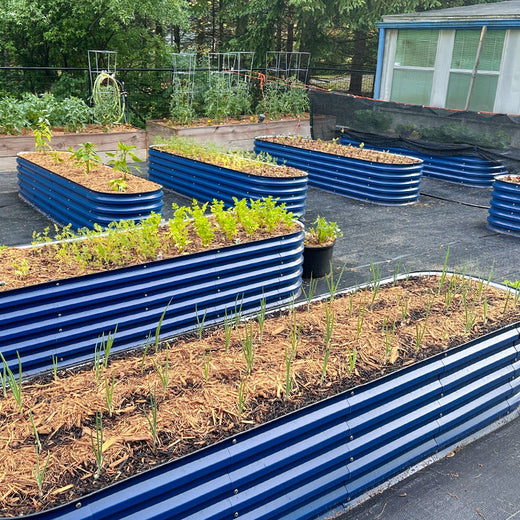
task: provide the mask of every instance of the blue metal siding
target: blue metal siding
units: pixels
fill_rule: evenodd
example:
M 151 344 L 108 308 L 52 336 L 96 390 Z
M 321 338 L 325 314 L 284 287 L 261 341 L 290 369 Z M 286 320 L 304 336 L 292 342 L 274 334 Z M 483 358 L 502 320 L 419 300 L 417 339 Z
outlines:
M 393 153 L 406 155 L 415 157 L 423 161 L 423 175 L 429 177 L 454 183 L 483 188 L 492 186 L 494 180 L 497 175 L 507 174 L 507 170 L 499 163 L 482 159 L 478 157 L 468 156 L 436 156 L 409 150 L 402 148 L 385 148 L 365 143 L 365 147 L 379 151 L 388 150 Z M 359 146 L 359 142 L 350 139 L 346 137 L 341 137 L 340 142 L 345 145 Z
M 105 193 L 93 191 L 38 166 L 18 156 L 17 160 L 19 193 L 23 199 L 57 223 L 63 225 L 72 224 L 74 228 L 87 227 L 92 229 L 96 223 L 106 228 L 111 221 L 128 220 L 141 221 L 153 212 L 160 214 L 163 206 L 161 189 L 150 192 L 133 194 L 129 193 Z
M 381 204 L 396 205 L 410 204 L 416 202 L 419 196 L 419 192 L 422 168 L 422 163 L 402 165 L 392 165 L 347 158 L 325 153 L 306 150 L 295 147 L 268 142 L 260 138 L 255 140 L 255 151 L 267 153 L 282 163 L 309 172 L 309 185 L 328 191 L 352 198 Z
M 223 200 L 227 208 L 234 205 L 233 197 L 240 199 L 245 198 L 255 200 L 270 196 L 279 199 L 280 204 L 284 203 L 287 209 L 298 216 L 302 216 L 305 212 L 307 189 L 307 176 L 289 177 L 275 177 L 257 176 L 177 156 L 151 147 L 149 151 L 149 178 L 178 193 L 204 201 Z
M 167 309 L 161 328 L 163 336 L 173 335 L 193 328 L 206 313 L 205 324 L 209 325 L 222 320 L 225 308 L 230 314 L 237 305 L 246 313 L 258 309 L 264 296 L 269 307 L 288 302 L 299 292 L 301 284 L 301 269 L 304 232 L 293 234 L 181 257 L 19 289 L 0 293 L 0 349 L 12 368 L 17 369 L 17 351 L 22 359 L 24 375 L 52 368 L 52 355 L 58 357 L 62 366 L 92 358 L 95 346 L 100 336 L 117 328 L 114 351 L 144 344 L 150 332 L 154 332 L 162 313 Z
M 39 520 L 149 520 L 153 519 L 200 520 L 223 520 L 231 518 L 244 518 L 248 520 L 309 520 L 340 506 L 347 507 L 348 502 L 426 458 L 472 434 L 515 409 L 519 401 L 520 385 L 512 377 L 520 370 L 519 351 L 520 329 L 511 327 L 425 361 L 295 412 L 85 497 L 78 507 L 75 503 L 31 516 Z
M 520 236 L 520 185 L 502 180 L 498 177 L 493 184 L 492 197 L 490 203 L 490 208 L 488 214 L 488 228 L 501 233 L 510 234 L 514 236 Z

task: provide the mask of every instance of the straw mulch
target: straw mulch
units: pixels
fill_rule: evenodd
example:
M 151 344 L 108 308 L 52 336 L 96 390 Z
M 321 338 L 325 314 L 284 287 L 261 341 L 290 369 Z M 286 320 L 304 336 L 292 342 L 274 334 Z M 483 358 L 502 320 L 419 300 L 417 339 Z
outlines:
M 459 279 L 451 285 L 448 276 L 439 291 L 439 277 L 402 281 L 374 292 L 363 290 L 331 301 L 327 300 L 267 317 L 262 330 L 260 318 L 203 332 L 150 347 L 145 355 L 143 351 L 109 357 L 107 366 L 87 367 L 63 371 L 27 382 L 22 388 L 22 411 L 8 388 L 0 404 L 0 516 L 17 516 L 47 509 L 156 465 L 173 459 L 282 414 L 382 375 L 520 319 L 520 306 L 513 295 L 477 282 Z M 98 472 L 92 444 L 96 431 L 95 414 L 102 414 L 104 459 Z M 39 461 L 40 470 L 46 466 L 40 495 L 34 474 Z M 254 356 L 249 374 L 245 353 L 249 335 Z M 157 404 L 157 433 L 155 441 L 152 432 L 154 398 Z M 327 350 L 327 315 L 334 323 L 331 340 Z M 113 390 L 111 406 L 106 394 Z M 35 428 L 41 444 L 38 448 Z M 328 364 L 323 363 L 329 350 Z

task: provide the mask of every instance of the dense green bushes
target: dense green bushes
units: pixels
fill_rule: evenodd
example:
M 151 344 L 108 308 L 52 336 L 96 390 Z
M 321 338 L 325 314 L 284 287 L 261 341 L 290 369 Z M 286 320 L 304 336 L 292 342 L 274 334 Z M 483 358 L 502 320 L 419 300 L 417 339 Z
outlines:
M 44 94 L 40 96 L 33 94 L 25 93 L 19 99 L 11 96 L 0 97 L 0 132 L 13 135 L 18 134 L 25 128 L 33 129 L 43 124 L 50 127 L 62 126 L 68 131 L 77 131 L 93 121 L 93 111 L 82 99 L 74 97 L 65 98 L 60 101 L 52 94 Z

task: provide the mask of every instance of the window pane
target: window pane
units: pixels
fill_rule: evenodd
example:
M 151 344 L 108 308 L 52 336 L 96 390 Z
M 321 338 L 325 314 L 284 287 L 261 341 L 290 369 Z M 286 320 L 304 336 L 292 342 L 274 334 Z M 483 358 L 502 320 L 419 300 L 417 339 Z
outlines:
M 480 30 L 458 30 L 456 32 L 453 50 L 451 68 L 472 70 L 474 66 L 477 51 L 481 33 Z M 501 61 L 505 32 L 504 30 L 488 30 L 485 35 L 480 57 L 478 70 L 495 71 L 499 71 Z
M 469 106 L 469 110 L 493 112 L 493 110 L 498 80 L 498 75 L 477 75 L 474 85 Z M 452 73 L 450 75 L 446 104 L 446 108 L 464 109 L 467 95 L 470 84 L 471 74 L 467 73 Z
M 407 66 L 434 67 L 436 55 L 438 35 L 438 30 L 399 30 L 397 40 L 395 59 L 395 66 Z
M 411 104 L 425 105 L 429 105 L 433 79 L 433 71 L 424 70 L 394 69 L 391 96 L 390 100 L 400 102 Z

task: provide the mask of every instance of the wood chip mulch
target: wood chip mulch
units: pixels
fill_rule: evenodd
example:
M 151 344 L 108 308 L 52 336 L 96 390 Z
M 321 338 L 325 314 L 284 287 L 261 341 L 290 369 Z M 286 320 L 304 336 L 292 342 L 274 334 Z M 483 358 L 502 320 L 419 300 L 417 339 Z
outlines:
M 100 164 L 90 170 L 88 176 L 83 168 L 76 165 L 73 154 L 69 152 L 53 152 L 60 158 L 62 162 L 56 162 L 51 154 L 47 153 L 31 152 L 19 154 L 24 158 L 63 177 L 94 191 L 105 193 L 118 194 L 128 194 L 152 192 L 162 188 L 159 184 L 131 174 L 126 175 L 127 179 L 126 182 L 127 186 L 124 192 L 114 191 L 110 185 L 110 180 L 123 178 L 123 173 L 115 170 L 103 164 Z
M 277 313 L 265 320 L 263 328 L 258 317 L 247 323 L 234 323 L 226 330 L 222 327 L 152 346 L 146 354 L 141 351 L 109 358 L 106 366 L 87 366 L 28 381 L 23 385 L 21 410 L 8 388 L 0 404 L 0 516 L 18 516 L 43 510 L 71 500 L 158 464 L 168 461 L 305 405 L 385 374 L 482 335 L 520 318 L 520 306 L 513 295 L 481 283 L 456 277 L 451 285 L 449 275 L 439 289 L 439 277 L 404 280 L 375 291 L 363 290 L 336 299 Z M 95 432 L 95 413 L 103 415 L 103 463 L 98 475 L 91 439 Z M 252 334 L 254 355 L 250 374 L 244 353 L 247 335 Z M 33 472 L 38 460 L 41 468 L 47 464 L 40 495 Z M 328 349 L 326 343 L 326 314 L 335 318 L 332 336 Z M 155 398 L 157 403 L 157 435 L 154 443 L 150 422 Z M 287 379 L 287 356 L 294 352 Z M 107 389 L 114 389 L 111 405 L 107 398 Z M 39 449 L 31 416 L 41 444 Z M 357 360 L 351 371 L 354 352 Z M 425 333 L 418 342 L 418 331 Z M 328 364 L 323 363 L 329 349 Z
M 296 136 L 276 136 L 272 137 L 261 137 L 260 139 L 266 141 L 288 146 L 292 146 L 302 149 L 321 152 L 349 158 L 367 161 L 375 163 L 394 164 L 418 164 L 420 160 L 412 157 L 398 154 L 367 149 L 350 145 L 343 145 L 328 141 L 312 140 Z

